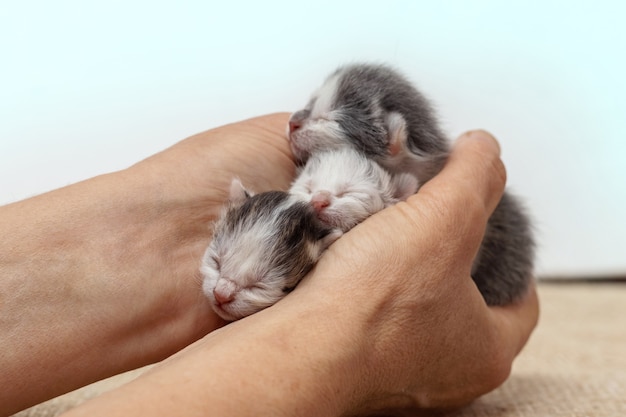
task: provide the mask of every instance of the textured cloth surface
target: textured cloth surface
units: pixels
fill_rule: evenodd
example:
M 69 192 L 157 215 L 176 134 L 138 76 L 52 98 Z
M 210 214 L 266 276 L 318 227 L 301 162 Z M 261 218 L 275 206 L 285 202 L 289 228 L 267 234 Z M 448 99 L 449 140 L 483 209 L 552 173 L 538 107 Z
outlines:
M 599 284 L 595 283 L 577 283 L 547 284 L 543 283 L 538 286 L 542 313 L 539 325 L 524 350 L 515 362 L 511 376 L 500 388 L 484 396 L 465 409 L 446 414 L 450 417 L 511 417 L 515 416 L 576 417 L 626 416 L 626 283 Z M 20 417 L 52 417 L 100 393 L 133 379 L 140 371 L 134 371 L 105 380 L 16 414 Z

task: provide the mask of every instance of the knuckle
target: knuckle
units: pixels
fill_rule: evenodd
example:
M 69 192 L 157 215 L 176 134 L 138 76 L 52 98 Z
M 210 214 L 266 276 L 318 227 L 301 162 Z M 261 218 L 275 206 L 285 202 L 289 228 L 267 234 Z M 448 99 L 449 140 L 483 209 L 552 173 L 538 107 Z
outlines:
M 499 190 L 504 189 L 507 179 L 507 174 L 505 166 L 501 158 L 498 157 L 491 160 L 491 164 L 488 170 L 493 174 L 489 176 L 493 179 L 495 189 Z

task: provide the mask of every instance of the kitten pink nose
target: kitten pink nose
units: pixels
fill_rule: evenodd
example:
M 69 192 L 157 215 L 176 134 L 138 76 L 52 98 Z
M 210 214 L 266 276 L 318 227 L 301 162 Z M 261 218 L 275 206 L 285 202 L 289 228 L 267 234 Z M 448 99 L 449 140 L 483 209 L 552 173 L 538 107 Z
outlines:
M 215 297 L 216 302 L 220 305 L 228 303 L 232 301 L 234 297 L 234 294 L 230 292 L 223 292 L 215 288 L 213 291 L 214 299 Z
M 302 126 L 302 122 L 298 120 L 290 120 L 289 123 L 289 132 L 290 134 L 297 130 Z
M 321 212 L 325 208 L 329 206 L 331 201 L 331 193 L 327 191 L 318 191 L 312 196 L 311 200 L 311 204 L 317 213 Z

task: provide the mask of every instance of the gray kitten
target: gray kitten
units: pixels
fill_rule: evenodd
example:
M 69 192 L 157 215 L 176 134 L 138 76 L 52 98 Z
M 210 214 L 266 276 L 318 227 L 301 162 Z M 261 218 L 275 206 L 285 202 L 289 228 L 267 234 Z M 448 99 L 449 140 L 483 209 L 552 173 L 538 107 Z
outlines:
M 401 75 L 389 67 L 378 65 L 353 65 L 340 68 L 330 75 L 304 108 L 291 116 L 288 127 L 288 134 L 292 150 L 296 159 L 303 163 L 319 151 L 349 147 L 377 162 L 394 174 L 409 173 L 415 176 L 421 186 L 442 169 L 450 150 L 448 141 L 441 131 L 429 102 Z M 519 202 L 510 193 L 506 192 L 489 220 L 481 248 L 472 268 L 472 276 L 479 290 L 489 305 L 503 305 L 513 302 L 525 293 L 533 276 L 534 246 L 529 220 Z

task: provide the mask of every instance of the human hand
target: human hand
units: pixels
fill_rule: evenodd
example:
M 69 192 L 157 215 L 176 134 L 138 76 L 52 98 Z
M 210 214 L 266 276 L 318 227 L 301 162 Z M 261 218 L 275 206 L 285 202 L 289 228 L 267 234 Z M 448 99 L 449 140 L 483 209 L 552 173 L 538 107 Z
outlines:
M 129 169 L 137 178 L 154 178 L 153 185 L 165 200 L 170 200 L 193 206 L 200 205 L 211 208 L 220 207 L 226 199 L 231 181 L 234 177 L 238 177 L 246 187 L 256 192 L 288 188 L 295 172 L 293 158 L 284 133 L 289 113 L 278 113 L 258 117 L 226 125 L 197 134 L 179 142 L 171 147 L 140 162 Z
M 326 302 L 329 311 L 340 311 L 344 324 L 353 328 L 367 316 L 369 329 L 359 328 L 358 337 L 376 351 L 366 354 L 376 377 L 363 380 L 375 380 L 385 395 L 369 395 L 376 400 L 363 406 L 367 409 L 401 405 L 425 407 L 451 407 L 466 403 L 500 385 L 508 376 L 513 360 L 525 343 L 537 322 L 538 304 L 535 289 L 531 287 L 526 298 L 513 305 L 502 307 L 487 307 L 469 275 L 484 232 L 486 222 L 501 197 L 506 177 L 496 141 L 483 132 L 472 132 L 459 140 L 445 170 L 407 201 L 374 216 L 342 238 L 325 253 L 311 277 L 302 283 L 297 291 L 286 299 L 301 304 Z M 288 145 L 282 136 L 287 114 L 258 118 L 213 130 L 193 137 L 146 161 L 162 176 L 171 180 L 171 193 L 180 192 L 183 184 L 194 184 L 185 204 L 191 207 L 203 206 L 189 203 L 202 195 L 198 190 L 206 189 L 206 195 L 214 199 L 203 205 L 220 208 L 232 177 L 237 176 L 253 190 L 286 189 L 293 176 L 294 168 Z M 212 315 L 212 311 L 202 308 L 198 313 Z M 163 175 L 166 166 L 172 173 Z
M 350 370 L 357 375 L 356 398 L 351 411 L 365 412 L 393 408 L 445 408 L 463 405 L 500 385 L 508 377 L 513 360 L 525 344 L 538 320 L 538 300 L 533 286 L 525 298 L 516 304 L 502 307 L 487 307 L 470 276 L 471 266 L 479 248 L 487 220 L 499 201 L 505 182 L 505 171 L 499 156 L 499 146 L 486 132 L 469 132 L 458 141 L 444 170 L 404 203 L 400 203 L 370 218 L 345 235 L 327 250 L 312 274 L 302 282 L 293 294 L 274 307 L 287 310 L 319 302 L 332 318 L 332 324 L 325 334 L 330 338 L 342 335 L 336 347 L 358 355 L 359 369 Z
M 501 384 L 509 373 L 513 360 L 525 343 L 537 322 L 538 304 L 534 287 L 520 303 L 504 307 L 487 307 L 470 276 L 472 261 L 478 250 L 488 217 L 495 207 L 504 187 L 504 172 L 495 141 L 476 131 L 458 142 L 444 170 L 407 201 L 381 211 L 347 233 L 326 251 L 311 274 L 290 294 L 275 305 L 215 331 L 155 367 L 135 381 L 85 404 L 70 415 L 170 415 L 179 411 L 182 403 L 187 415 L 362 415 L 407 409 L 415 416 L 415 409 L 449 408 L 463 405 Z
M 284 131 L 289 114 L 275 114 L 225 126 L 196 135 L 127 169 L 93 178 L 15 203 L 0 207 L 0 231 L 4 237 L 0 249 L 0 291 L 9 295 L 3 299 L 0 332 L 7 337 L 2 338 L 0 361 L 1 376 L 0 415 L 7 414 L 111 375 L 163 359 L 223 324 L 201 292 L 200 260 L 211 234 L 210 222 L 218 215 L 231 180 L 236 175 L 254 191 L 288 187 L 294 168 Z
M 285 134 L 285 128 L 289 114 L 280 113 L 255 118 L 217 128 L 192 136 L 153 156 L 129 168 L 125 174 L 141 184 L 144 203 L 153 205 L 146 213 L 160 245 L 157 251 L 140 253 L 140 257 L 152 256 L 152 262 L 139 264 L 143 267 L 150 263 L 149 269 L 137 273 L 151 276 L 153 281 L 160 279 L 162 284 L 157 285 L 167 301 L 167 310 L 187 316 L 187 325 L 178 324 L 177 331 L 182 339 L 181 347 L 224 323 L 213 311 L 200 290 L 199 266 L 202 255 L 209 242 L 211 233 L 211 222 L 218 216 L 227 197 L 231 181 L 237 176 L 248 189 L 257 192 L 288 188 L 296 170 Z

